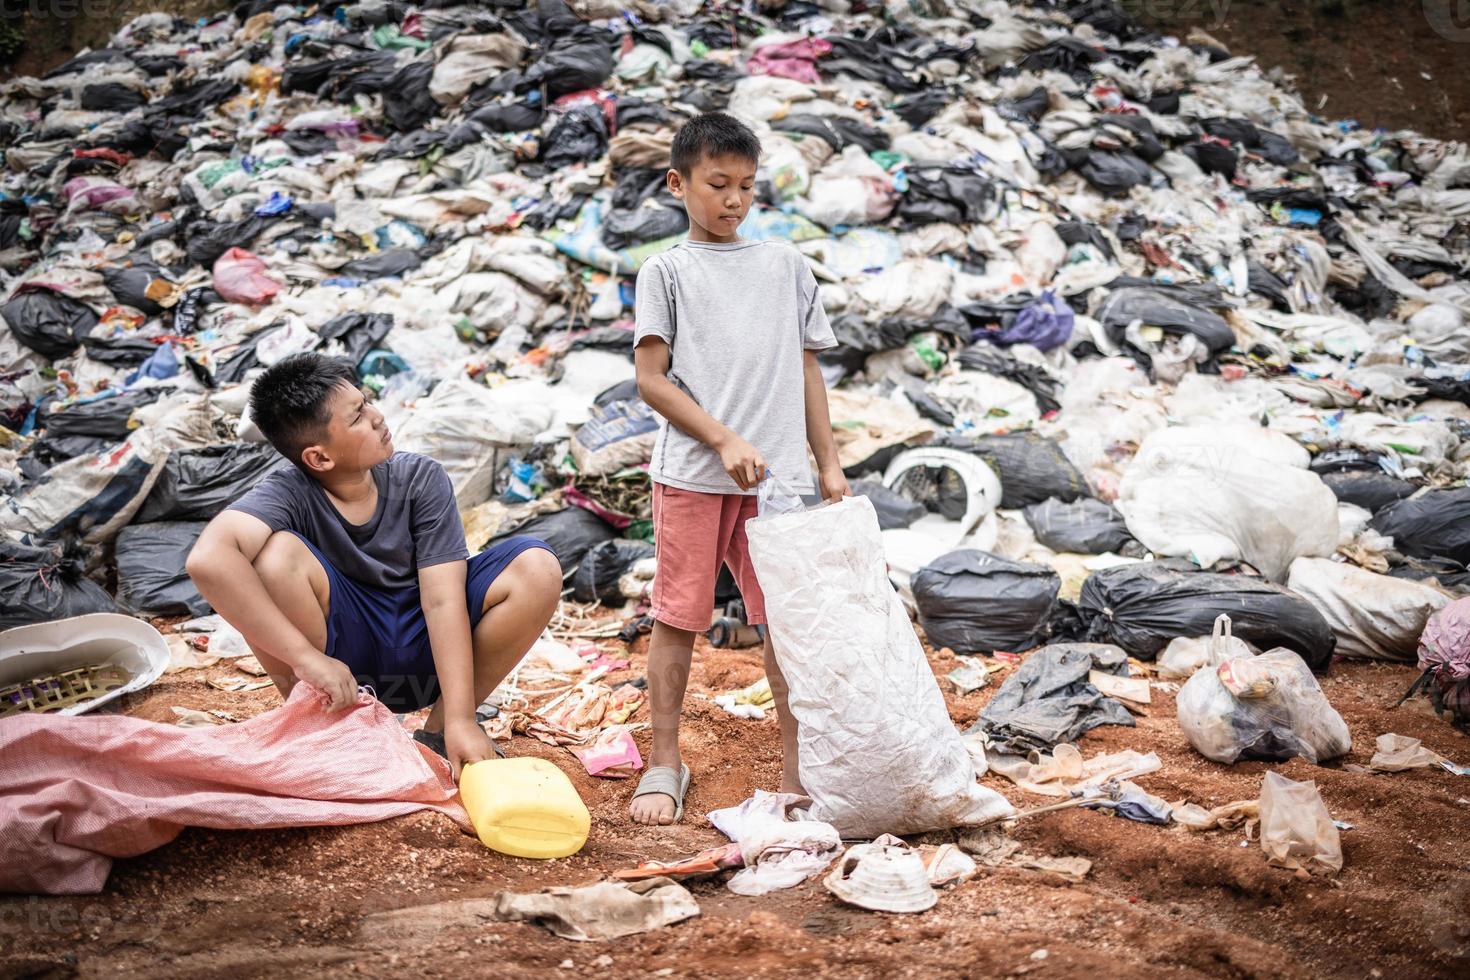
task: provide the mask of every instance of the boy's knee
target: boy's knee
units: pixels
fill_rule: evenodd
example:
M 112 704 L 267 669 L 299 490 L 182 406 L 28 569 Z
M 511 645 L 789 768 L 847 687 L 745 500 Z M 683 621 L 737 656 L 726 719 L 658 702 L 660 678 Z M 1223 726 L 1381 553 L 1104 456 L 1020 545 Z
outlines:
M 306 561 L 311 554 L 299 537 L 289 532 L 282 531 L 272 534 L 253 562 L 253 566 L 264 583 L 298 580 L 310 574 Z
M 526 594 L 527 598 L 541 601 L 552 606 L 560 598 L 563 582 L 561 566 L 555 555 L 547 549 L 538 547 L 525 550 L 513 560 L 508 570 L 516 576 L 512 587 Z

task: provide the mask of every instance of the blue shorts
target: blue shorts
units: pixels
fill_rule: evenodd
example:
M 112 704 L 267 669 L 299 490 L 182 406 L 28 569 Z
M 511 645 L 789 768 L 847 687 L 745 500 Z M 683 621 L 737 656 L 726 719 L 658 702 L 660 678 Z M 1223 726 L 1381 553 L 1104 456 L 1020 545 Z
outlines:
M 403 713 L 431 705 L 438 699 L 440 690 L 418 585 L 391 591 L 363 585 L 338 571 L 309 540 L 301 538 L 325 570 L 330 589 L 326 655 L 347 664 L 360 685 L 372 687 L 378 699 L 394 712 Z M 517 536 L 500 541 L 468 559 L 466 577 L 466 600 L 472 631 L 483 617 L 484 598 L 491 584 L 519 554 L 534 548 L 551 549 L 541 540 L 526 536 Z

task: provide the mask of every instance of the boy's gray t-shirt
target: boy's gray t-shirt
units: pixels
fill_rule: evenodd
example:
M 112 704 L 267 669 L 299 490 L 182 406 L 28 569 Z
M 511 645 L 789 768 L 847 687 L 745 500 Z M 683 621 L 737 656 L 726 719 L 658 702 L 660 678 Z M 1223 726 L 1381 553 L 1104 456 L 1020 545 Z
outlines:
M 705 411 L 757 448 L 772 473 L 802 493 L 814 490 L 806 446 L 803 351 L 835 348 L 836 340 L 819 298 L 815 279 L 800 252 L 784 242 L 740 242 L 722 244 L 685 241 L 646 261 L 637 276 L 635 346 L 648 336 L 663 339 L 671 348 L 670 378 L 686 390 Z M 650 477 L 659 484 L 695 491 L 728 494 L 743 493 L 723 468 L 718 452 L 663 420 L 650 464 Z
M 397 590 L 416 585 L 419 568 L 468 558 L 465 536 L 451 482 L 440 463 L 417 453 L 395 452 L 389 459 L 371 470 L 378 487 L 378 501 L 373 515 L 364 525 L 352 525 L 336 510 L 321 485 L 294 465 L 275 471 L 227 508 L 256 516 L 274 531 L 291 530 L 308 540 L 336 570 L 362 585 L 384 590 Z

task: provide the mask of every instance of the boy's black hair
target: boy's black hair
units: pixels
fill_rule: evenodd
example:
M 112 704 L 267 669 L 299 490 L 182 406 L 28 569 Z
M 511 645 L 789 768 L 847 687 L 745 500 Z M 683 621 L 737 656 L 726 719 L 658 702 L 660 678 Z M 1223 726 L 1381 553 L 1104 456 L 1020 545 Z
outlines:
M 761 152 L 760 142 L 752 130 L 730 115 L 720 112 L 710 112 L 694 117 L 682 125 L 671 143 L 671 167 L 687 178 L 696 165 L 706 156 L 735 155 L 758 164 Z
M 282 455 L 298 466 L 302 466 L 302 451 L 319 440 L 329 420 L 329 406 L 332 394 L 343 384 L 354 390 L 358 384 L 355 367 L 349 359 L 310 352 L 292 355 L 267 368 L 252 385 L 250 397 L 250 417 L 261 432 Z

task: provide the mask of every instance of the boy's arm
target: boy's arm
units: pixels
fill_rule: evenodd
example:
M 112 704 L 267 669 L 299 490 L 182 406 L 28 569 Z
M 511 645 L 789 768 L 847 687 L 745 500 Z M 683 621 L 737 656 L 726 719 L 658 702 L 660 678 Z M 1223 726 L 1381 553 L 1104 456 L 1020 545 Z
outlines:
M 220 616 L 240 631 L 251 648 L 290 666 L 296 677 L 324 692 L 331 700 L 327 710 L 338 710 L 356 703 L 357 685 L 348 667 L 317 649 L 275 605 L 253 564 L 273 532 L 263 520 L 240 511 L 226 511 L 212 519 L 198 538 L 186 561 L 186 570 L 200 593 Z
M 432 655 L 443 701 L 444 733 L 446 750 L 454 778 L 458 780 L 462 765 L 495 757 L 491 741 L 475 719 L 476 704 L 473 687 L 473 646 L 466 596 L 466 560 L 439 563 L 418 569 L 421 602 L 427 624 Z
M 807 440 L 818 465 L 819 492 L 824 500 L 835 501 L 852 494 L 838 459 L 830 418 L 826 386 L 821 374 L 816 352 L 807 349 L 804 353 L 804 394 Z
M 725 471 L 743 491 L 752 489 L 765 477 L 766 469 L 763 457 L 751 444 L 715 419 L 667 377 L 671 358 L 669 345 L 659 337 L 647 336 L 635 347 L 635 366 L 639 394 L 652 409 L 682 431 L 718 452 Z

